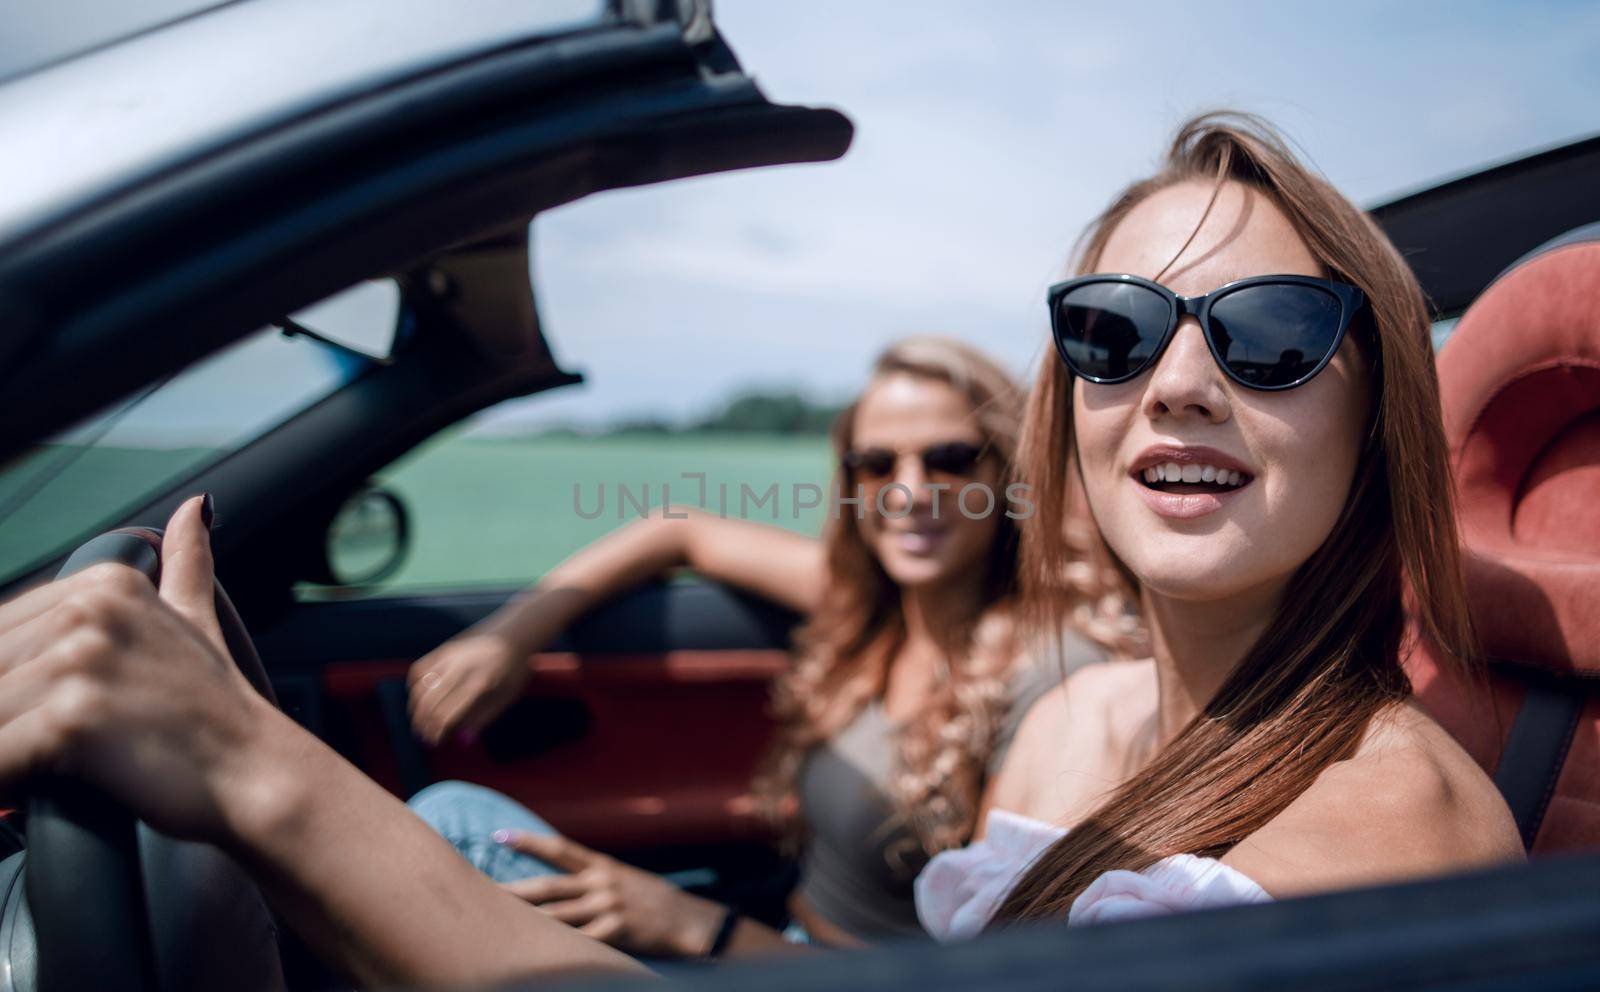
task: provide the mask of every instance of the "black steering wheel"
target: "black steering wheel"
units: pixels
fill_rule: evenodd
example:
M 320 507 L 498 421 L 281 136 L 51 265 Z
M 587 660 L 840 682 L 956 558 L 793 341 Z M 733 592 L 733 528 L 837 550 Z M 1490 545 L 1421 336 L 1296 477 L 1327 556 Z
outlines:
M 280 990 L 285 987 L 275 925 L 265 903 L 248 875 L 222 851 L 210 845 L 174 840 L 151 830 L 115 801 L 76 782 L 55 779 L 32 790 L 27 803 L 26 849 L 0 864 L 0 992 L 63 992 L 85 989 L 145 992 L 211 989 Z M 60 569 L 58 579 L 105 561 L 129 565 L 156 583 L 160 573 L 160 531 L 132 528 L 104 534 L 81 546 Z M 219 583 L 215 590 L 217 611 L 227 645 L 242 673 L 263 696 L 276 702 L 256 649 Z

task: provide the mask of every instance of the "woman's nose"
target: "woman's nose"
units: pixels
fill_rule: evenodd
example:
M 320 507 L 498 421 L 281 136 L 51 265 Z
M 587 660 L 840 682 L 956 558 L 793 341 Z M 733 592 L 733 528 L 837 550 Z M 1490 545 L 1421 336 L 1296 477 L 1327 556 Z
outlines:
M 885 508 L 893 512 L 904 512 L 926 496 L 925 485 L 926 479 L 920 455 L 913 453 L 903 453 L 898 456 L 891 487 L 883 494 Z
M 1152 373 L 1144 398 L 1144 411 L 1151 419 L 1166 418 L 1188 419 L 1195 418 L 1210 422 L 1221 422 L 1230 416 L 1231 410 L 1222 374 L 1211 354 L 1198 321 L 1188 316 L 1180 324 Z

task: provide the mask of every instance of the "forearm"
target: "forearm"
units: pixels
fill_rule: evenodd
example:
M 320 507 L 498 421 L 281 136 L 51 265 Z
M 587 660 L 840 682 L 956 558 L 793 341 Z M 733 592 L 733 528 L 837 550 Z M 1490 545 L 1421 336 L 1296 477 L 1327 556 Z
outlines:
M 389 794 L 308 734 L 279 726 L 256 759 L 267 771 L 242 776 L 228 805 L 228 848 L 251 870 L 274 909 L 325 960 L 364 985 L 478 985 L 528 975 L 583 971 L 642 972 L 637 962 L 552 919 L 493 884 Z

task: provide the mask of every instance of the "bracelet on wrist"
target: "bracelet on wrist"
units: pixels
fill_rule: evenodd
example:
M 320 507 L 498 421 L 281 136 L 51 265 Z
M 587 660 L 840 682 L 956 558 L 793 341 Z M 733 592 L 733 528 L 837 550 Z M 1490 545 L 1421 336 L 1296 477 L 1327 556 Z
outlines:
M 740 912 L 734 906 L 728 906 L 725 910 L 720 923 L 702 957 L 703 961 L 710 962 L 718 960 L 725 951 L 731 940 L 741 918 Z

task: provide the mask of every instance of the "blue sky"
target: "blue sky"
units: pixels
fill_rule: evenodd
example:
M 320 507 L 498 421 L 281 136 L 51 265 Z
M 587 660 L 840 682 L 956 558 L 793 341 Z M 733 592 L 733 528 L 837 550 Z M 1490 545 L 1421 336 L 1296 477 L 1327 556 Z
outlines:
M 1336 185 L 1363 205 L 1538 148 L 1600 131 L 1600 3 L 1380 3 L 887 3 L 718 0 L 715 14 L 727 39 L 773 100 L 842 108 L 858 126 L 855 145 L 841 162 L 755 171 L 601 195 L 554 211 L 535 224 L 535 267 L 542 315 L 559 356 L 591 377 L 588 385 L 524 402 L 496 416 L 516 421 L 597 420 L 645 411 L 685 417 L 705 410 L 744 384 L 793 385 L 829 396 L 855 389 L 874 353 L 899 335 L 927 330 L 955 334 L 986 346 L 1020 373 L 1037 357 L 1045 338 L 1043 290 L 1061 271 L 1070 241 L 1122 184 L 1149 171 L 1175 125 L 1193 111 L 1220 105 L 1255 111 L 1278 123 Z

